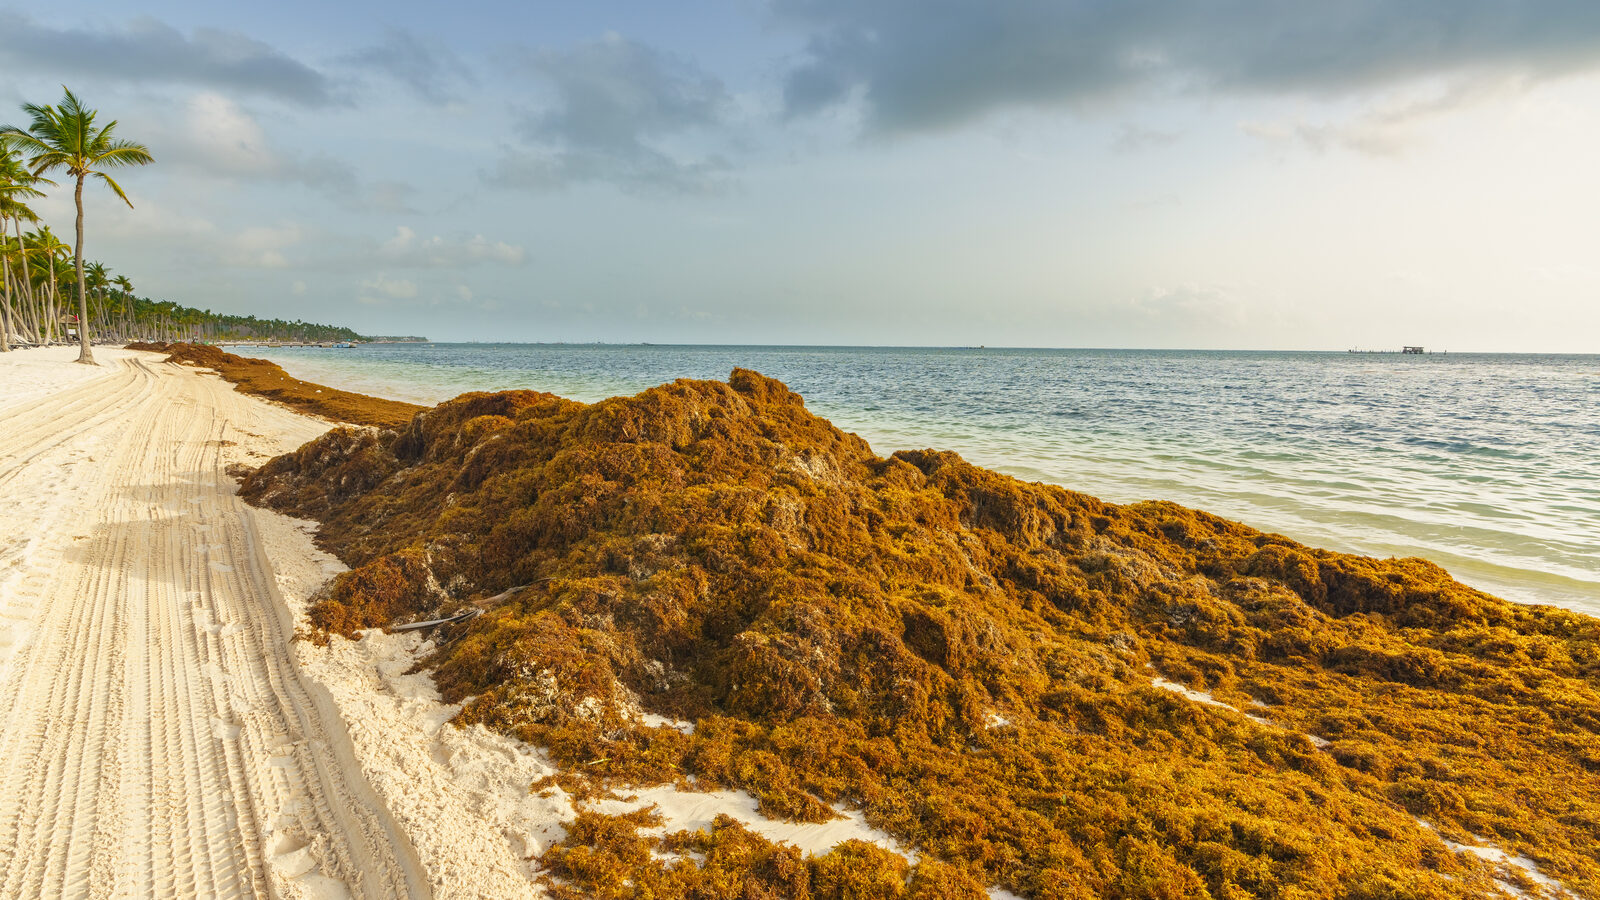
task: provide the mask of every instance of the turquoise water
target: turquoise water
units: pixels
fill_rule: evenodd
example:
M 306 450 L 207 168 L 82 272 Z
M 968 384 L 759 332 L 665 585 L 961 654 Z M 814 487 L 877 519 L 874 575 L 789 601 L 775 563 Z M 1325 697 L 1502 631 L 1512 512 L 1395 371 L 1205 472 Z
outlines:
M 1057 483 L 1116 502 L 1166 498 L 1319 546 L 1380 556 L 1417 555 L 1442 564 L 1462 581 L 1517 601 L 1557 604 L 1600 616 L 1600 356 L 1428 355 L 1246 352 L 439 344 L 365 346 L 352 350 L 293 348 L 240 351 L 276 360 L 297 377 L 382 396 L 433 403 L 468 390 L 534 388 L 585 401 L 634 392 L 679 377 L 724 379 L 738 365 L 781 379 L 806 398 L 809 408 L 867 439 L 880 454 L 914 446 L 956 450 L 971 461 L 1026 479 Z

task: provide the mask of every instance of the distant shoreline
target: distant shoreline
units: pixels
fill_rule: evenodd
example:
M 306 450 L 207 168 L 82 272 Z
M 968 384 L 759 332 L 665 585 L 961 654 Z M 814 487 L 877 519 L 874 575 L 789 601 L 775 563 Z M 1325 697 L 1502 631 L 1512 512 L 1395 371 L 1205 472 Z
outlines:
M 1430 351 L 1420 354 L 1407 354 L 1399 350 L 1213 348 L 1069 347 L 1059 347 L 887 344 L 686 343 L 589 341 L 454 341 L 429 339 L 414 341 L 363 341 L 358 346 L 433 345 L 443 347 L 474 347 L 518 346 L 557 348 L 616 348 L 678 350 L 709 349 L 715 350 L 746 349 L 836 351 L 936 351 L 982 353 L 1042 353 L 1173 354 L 1319 355 L 1343 358 L 1351 356 L 1435 357 L 1540 357 L 1563 358 L 1600 357 L 1600 351 L 1588 352 L 1479 350 L 1450 350 Z M 260 347 L 271 349 L 308 345 L 224 342 L 217 346 Z

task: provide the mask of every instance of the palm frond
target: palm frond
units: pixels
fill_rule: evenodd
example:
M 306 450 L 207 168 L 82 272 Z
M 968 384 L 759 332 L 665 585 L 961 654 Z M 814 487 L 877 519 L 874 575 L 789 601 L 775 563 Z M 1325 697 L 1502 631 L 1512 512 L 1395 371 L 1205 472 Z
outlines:
M 125 202 L 130 209 L 134 208 L 132 203 L 123 190 L 111 177 L 103 172 L 91 172 L 89 174 L 102 180 L 114 191 L 117 196 Z
M 154 160 L 147 146 L 130 141 L 118 140 L 110 143 L 88 160 L 89 165 L 115 167 L 151 164 Z
M 54 151 L 52 146 L 39 138 L 32 132 L 8 125 L 0 128 L 0 148 L 13 151 L 23 156 L 33 157 Z

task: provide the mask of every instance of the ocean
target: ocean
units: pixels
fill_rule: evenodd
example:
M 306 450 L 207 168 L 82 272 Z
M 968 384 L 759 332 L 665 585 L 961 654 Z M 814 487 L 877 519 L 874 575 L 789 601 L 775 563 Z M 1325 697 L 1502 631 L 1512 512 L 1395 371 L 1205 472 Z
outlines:
M 1600 616 L 1600 356 L 1480 354 L 1424 355 L 1272 352 L 501 344 L 364 345 L 355 349 L 247 348 L 237 352 L 275 360 L 296 377 L 381 396 L 432 404 L 469 390 L 540 389 L 585 402 L 638 391 L 677 378 L 724 379 L 736 365 L 780 379 L 806 398 L 810 410 L 867 439 L 878 453 L 927 447 L 956 451 L 972 462 L 1027 480 L 1055 483 L 1114 502 L 1168 499 L 1328 549 L 1380 556 L 1421 556 L 1445 567 L 1462 582 L 1518 602 L 1550 604 Z

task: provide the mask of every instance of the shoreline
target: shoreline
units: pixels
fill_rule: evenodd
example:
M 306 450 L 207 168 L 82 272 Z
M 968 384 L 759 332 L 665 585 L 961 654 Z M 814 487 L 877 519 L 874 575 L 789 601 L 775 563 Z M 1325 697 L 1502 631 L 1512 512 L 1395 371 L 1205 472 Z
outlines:
M 991 422 L 946 422 L 948 410 L 920 420 L 902 407 L 838 391 L 824 367 L 772 357 L 773 367 L 809 372 L 831 393 L 814 395 L 801 388 L 813 410 L 865 438 L 884 456 L 894 449 L 955 448 L 970 462 L 1025 480 L 1059 485 L 1122 504 L 1164 499 L 1287 536 L 1309 545 L 1380 558 L 1418 556 L 1439 564 L 1472 585 L 1515 602 L 1558 607 L 1600 618 L 1600 569 L 1584 561 L 1600 558 L 1600 548 L 1570 510 L 1575 498 L 1554 499 L 1571 483 L 1540 482 L 1512 490 L 1530 464 L 1549 470 L 1557 461 L 1492 465 L 1479 471 L 1480 460 L 1468 459 L 1452 470 L 1383 445 L 1359 460 L 1340 455 L 1336 464 L 1310 464 L 1303 459 L 1263 460 L 1262 453 L 1297 450 L 1293 445 L 1222 446 L 1223 459 L 1110 426 L 1089 428 L 1038 416 L 1001 416 L 1004 422 L 1035 429 L 998 437 Z M 543 356 L 496 379 L 486 366 L 502 357 L 482 356 L 467 363 L 423 363 L 436 351 L 356 352 L 273 354 L 273 360 L 301 377 L 431 405 L 467 391 L 538 389 L 585 402 L 634 393 L 686 373 L 661 374 L 661 364 L 626 369 L 626 376 L 573 378 L 565 361 Z M 728 369 L 711 372 L 694 358 L 678 359 L 697 378 L 725 379 Z M 636 357 L 615 354 L 597 359 L 595 365 L 634 366 Z M 1401 490 L 1403 483 L 1423 479 L 1414 489 Z M 1341 368 L 1345 354 L 1330 354 Z
M 1479 679 L 1498 680 L 1472 623 L 1480 617 L 1532 649 L 1546 635 L 1568 635 L 1578 660 L 1594 626 L 1550 607 L 1518 607 L 1464 587 L 1427 562 L 1374 560 L 1321 551 L 1171 504 L 1151 503 L 1118 508 L 1057 488 L 1018 483 L 932 451 L 874 458 L 864 443 L 806 412 L 800 397 L 752 371 L 736 370 L 727 382 L 681 380 L 631 396 L 585 405 L 529 391 L 468 395 L 438 407 L 400 438 L 391 435 L 321 442 L 292 458 L 281 458 L 244 481 L 247 497 L 324 520 L 324 544 L 363 563 L 317 606 L 322 627 L 347 633 L 375 625 L 442 618 L 473 604 L 492 613 L 451 630 L 457 637 L 429 662 L 467 707 L 465 721 L 486 723 L 552 749 L 570 772 L 646 785 L 689 772 L 760 793 L 763 808 L 804 809 L 816 796 L 777 793 L 761 786 L 760 776 L 701 769 L 696 752 L 726 758 L 727 725 L 718 725 L 703 751 L 698 725 L 733 720 L 755 742 L 750 751 L 776 766 L 762 741 L 771 711 L 806 701 L 781 682 L 752 688 L 772 704 L 706 707 L 703 699 L 674 699 L 672 681 L 647 676 L 608 688 L 585 681 L 584 670 L 625 673 L 665 651 L 629 649 L 659 639 L 640 623 L 682 621 L 673 581 L 656 582 L 654 573 L 675 572 L 675 578 L 712 578 L 709 597 L 719 596 L 714 575 L 743 552 L 714 544 L 722 517 L 753 524 L 757 565 L 833 568 L 839 537 L 817 538 L 805 508 L 823 509 L 831 528 L 857 527 L 827 499 L 835 493 L 853 510 L 891 509 L 916 497 L 930 507 L 877 537 L 883 566 L 932 555 L 967 561 L 925 593 L 855 601 L 856 589 L 871 597 L 895 581 L 772 604 L 777 617 L 843 604 L 841 610 L 770 622 L 724 646 L 728 633 L 682 636 L 681 626 L 666 625 L 672 641 L 692 641 L 691 659 L 758 652 L 746 673 L 784 671 L 765 646 L 783 647 L 807 634 L 895 610 L 918 618 L 873 627 L 874 641 L 938 641 L 915 651 L 940 669 L 985 652 L 977 647 L 956 651 L 954 641 L 973 639 L 955 617 L 964 604 L 1024 603 L 987 625 L 992 633 L 1004 621 L 1041 615 L 1035 590 L 1063 590 L 1067 612 L 1090 603 L 1092 629 L 1047 636 L 1074 621 L 1031 624 L 1025 634 L 990 639 L 999 646 L 1027 640 L 1083 642 L 1091 660 L 1108 644 L 1153 671 L 1143 677 L 1113 662 L 1100 716 L 1142 705 L 1123 690 L 1166 692 L 1181 683 L 1180 701 L 1229 710 L 1245 731 L 1264 730 L 1298 753 L 1339 765 L 1393 772 L 1384 758 L 1457 759 L 1459 715 L 1497 730 L 1519 720 L 1519 708 L 1542 702 L 1523 686 L 1490 709 L 1477 706 Z M 1081 741 L 1079 729 L 1051 732 L 1051 706 L 995 694 L 986 726 L 962 710 L 964 725 L 998 735 L 969 741 L 998 754 L 1014 733 L 1035 740 Z M 1390 746 L 1399 736 L 1371 732 L 1325 708 L 1324 699 L 1342 694 L 1338 708 L 1366 709 L 1383 720 L 1433 723 L 1412 731 L 1409 751 Z M 1591 868 L 1575 862 L 1589 838 L 1566 833 L 1563 847 L 1516 844 L 1496 859 L 1558 860 L 1568 876 Z M 1511 773 L 1506 760 L 1476 752 L 1470 765 L 1429 790 L 1479 790 L 1473 771 Z M 1448 817 L 1434 824 L 1460 848 L 1481 844 L 1480 833 L 1507 835 L 1505 823 L 1465 825 Z M 845 740 L 850 725 L 824 705 L 803 715 L 824 743 Z M 649 711 L 680 716 L 695 728 L 638 729 L 640 703 Z M 1039 565 L 1063 580 L 1060 588 L 999 588 L 993 579 L 1039 578 Z M 1358 804 L 1381 798 L 1382 818 L 1395 811 L 1393 799 L 1344 781 L 1335 790 Z M 893 818 L 898 805 L 867 809 L 867 820 L 903 835 L 917 827 Z M 378 478 L 341 495 L 354 459 Z M 928 528 L 945 523 L 902 551 L 880 543 Z M 1139 622 L 1139 634 L 1098 635 L 1098 628 L 1114 628 L 1124 614 Z M 858 640 L 843 632 L 819 640 L 834 653 Z M 645 522 L 613 519 L 634 505 L 653 512 Z M 1566 774 L 1575 761 L 1548 748 L 1539 751 Z M 379 534 L 361 523 L 397 514 L 394 528 Z M 1569 681 L 1581 674 L 1557 657 L 1550 674 Z M 521 502 L 510 498 L 505 485 L 541 485 Z M 726 498 L 754 508 L 701 508 L 711 498 Z M 639 823 L 606 808 L 612 827 L 632 829 Z M 982 795 L 1003 805 L 1023 799 L 1006 789 Z M 533 537 L 553 527 L 568 535 L 548 545 Z M 430 533 L 426 522 L 448 515 L 448 534 Z M 1421 677 L 1410 692 L 1397 693 L 1391 683 L 1409 684 L 1405 671 Z M 1128 712 L 1128 727 L 1148 727 L 1148 714 Z M 845 659 L 823 655 L 820 669 L 832 673 Z M 531 580 L 549 585 L 520 596 L 517 583 Z M 1039 884 L 1004 878 L 1005 886 L 1033 892 Z M 1026 575 L 1011 574 L 1022 562 L 1000 562 L 1026 552 Z M 860 703 L 854 688 L 841 688 L 840 703 Z M 1409 806 L 1412 826 L 1435 815 Z M 1542 798 L 1531 802 L 1541 823 L 1550 814 Z M 595 840 L 593 820 L 572 841 Z M 1241 714 L 1247 706 L 1272 707 L 1272 714 Z M 587 729 L 612 729 L 615 713 L 625 730 L 591 734 Z M 1072 588 L 1086 574 L 1096 591 Z M 479 552 L 495 554 L 487 570 L 477 560 Z M 964 591 L 960 603 L 940 590 Z M 1099 608 L 1108 599 L 1121 613 Z M 638 699 L 663 692 L 653 704 Z M 1579 696 L 1593 693 L 1574 681 Z M 983 802 L 968 796 L 958 806 Z
M 459 727 L 447 723 L 463 707 L 443 701 L 430 672 L 416 668 L 433 644 L 418 635 L 368 631 L 355 641 L 332 635 L 326 646 L 299 639 L 284 646 L 333 739 L 324 744 L 356 796 L 368 796 L 401 848 L 402 867 L 415 868 L 410 895 L 421 896 L 425 887 L 440 897 L 540 897 L 533 860 L 560 838 L 576 810 L 562 788 L 531 794 L 526 786 L 564 774 L 546 752 L 478 724 Z M 204 410 L 216 402 L 223 436 L 215 439 L 215 470 L 259 464 L 331 429 L 331 424 L 225 384 L 213 372 L 154 361 L 159 357 L 119 351 L 107 355 L 109 374 L 41 357 L 7 370 L 29 374 L 3 381 L 0 410 L 11 413 L 49 403 L 50 396 L 112 377 L 128 356 L 142 361 L 156 385 L 210 383 L 217 387 L 189 395 Z M 256 559 L 279 635 L 307 630 L 306 609 L 330 578 L 346 568 L 312 541 L 317 524 L 254 506 L 237 506 L 241 552 Z M 705 829 L 716 814 L 728 814 L 764 836 L 820 853 L 848 838 L 863 839 L 915 861 L 917 855 L 866 823 L 858 812 L 836 807 L 846 817 L 819 825 L 800 825 L 763 818 L 748 792 L 688 792 L 668 786 L 636 790 L 633 802 L 604 801 L 588 808 L 616 816 L 653 803 L 666 817 L 650 834 L 678 828 Z M 262 870 L 282 895 L 320 900 L 339 896 L 337 863 L 318 855 L 318 840 L 265 841 Z M 1223 709 L 1269 730 L 1285 727 L 1154 675 L 1152 685 L 1205 709 Z M 1489 857 L 1543 879 L 1530 860 L 1489 847 L 1444 841 L 1457 855 Z M 10 661 L 36 643 L 36 634 L 21 633 L 4 642 L 8 653 L 0 658 L 0 683 L 8 685 L 17 672 Z M 693 733 L 694 725 L 636 711 L 639 723 Z M 4 577 L 13 567 L 0 569 L 0 603 L 14 620 L 14 585 Z M 196 620 L 200 633 L 215 626 L 221 636 L 240 634 L 223 615 Z M 103 460 L 93 448 L 68 467 L 67 479 Z M 216 503 L 228 502 L 238 491 L 230 478 L 218 478 Z M 5 512 L 15 519 L 29 503 L 29 495 L 11 496 Z M 58 522 L 43 529 L 46 538 L 65 535 L 73 526 Z M 143 483 L 152 473 L 124 468 L 128 480 Z M 183 503 L 164 506 L 180 522 L 187 516 Z M 112 440 L 92 429 L 68 439 Z M 213 720 L 206 727 L 225 735 L 235 726 Z M 992 887 L 989 897 L 1014 899 L 1014 895 Z M 993 728 L 1011 729 L 1012 721 L 995 717 Z M 0 876 L 10 862 L 0 855 Z M 159 483 L 138 490 L 164 490 Z
M 136 366 L 149 391 L 169 382 L 217 384 L 210 398 L 229 401 L 215 441 L 217 500 L 235 505 L 238 551 L 265 575 L 260 588 L 269 596 L 253 624 L 207 613 L 187 627 L 229 638 L 259 631 L 281 635 L 281 649 L 269 655 L 293 668 L 321 722 L 322 771 L 338 771 L 362 802 L 343 800 L 329 809 L 365 807 L 388 822 L 389 840 L 412 874 L 405 896 L 450 899 L 543 897 L 546 892 L 536 880 L 538 856 L 561 836 L 575 812 L 563 791 L 546 798 L 529 792 L 528 784 L 560 773 L 544 752 L 478 725 L 449 725 L 460 706 L 442 702 L 429 673 L 413 671 L 431 644 L 419 635 L 370 632 L 353 641 L 334 635 L 326 646 L 292 637 L 307 631 L 306 605 L 345 566 L 314 544 L 315 523 L 237 502 L 237 484 L 223 470 L 263 463 L 337 426 L 271 399 L 232 389 L 213 371 L 164 362 L 167 354 L 100 347 L 98 366 L 75 364 L 75 346 L 0 354 L 0 413 L 21 417 L 74 389 L 109 389 L 122 371 Z M 28 514 L 42 536 L 0 557 L 0 689 L 38 669 L 34 655 L 50 636 L 24 579 L 53 557 L 52 540 L 72 542 L 72 507 L 26 491 L 0 471 L 7 494 L 0 496 L 0 527 L 19 523 Z M 259 827 L 265 836 L 231 877 L 272 883 L 272 893 L 294 900 L 327 900 L 364 895 L 355 887 L 364 877 L 371 888 L 383 867 L 368 861 L 360 874 L 324 854 L 342 838 L 336 831 L 279 840 L 271 816 L 251 826 L 177 837 L 181 840 L 238 842 Z M 657 790 L 636 803 L 611 803 L 611 809 L 632 809 L 653 802 L 675 827 L 706 827 L 714 814 L 731 814 L 760 830 L 818 851 L 850 838 L 892 843 L 856 818 L 822 825 L 794 825 L 758 816 L 752 797 Z M 100 448 L 115 441 L 115 420 L 102 417 L 97 426 L 64 438 L 57 452 L 77 455 L 58 477 L 34 486 L 50 490 L 105 460 Z M 48 843 L 68 852 L 105 827 L 69 819 Z M 214 714 L 171 723 L 171 727 L 218 734 L 248 733 L 248 726 L 222 725 Z M 15 882 L 27 860 L 13 855 L 0 828 L 0 886 Z M 96 857 L 89 864 L 119 884 L 134 875 L 122 869 L 133 860 Z M 122 675 L 107 669 L 94 676 L 93 697 L 118 688 Z M 214 663 L 177 668 L 178 677 L 205 684 Z M 265 752 L 257 757 L 263 775 L 284 764 L 279 756 Z M 159 473 L 127 470 L 127 490 Z M 184 522 L 192 505 L 170 505 L 165 515 Z M 12 746 L 22 733 L 12 727 L 0 736 L 0 749 Z M 46 433 L 71 424 L 70 412 L 65 420 L 42 423 Z M 96 707 L 73 714 L 87 720 L 107 713 Z M 110 790 L 123 775 L 107 774 L 100 777 Z M 196 874 L 214 880 L 227 874 L 220 869 Z M 52 455 L 36 456 L 37 465 L 54 465 Z M 206 542 L 229 540 L 213 530 Z M 244 673 L 225 665 L 235 680 Z

